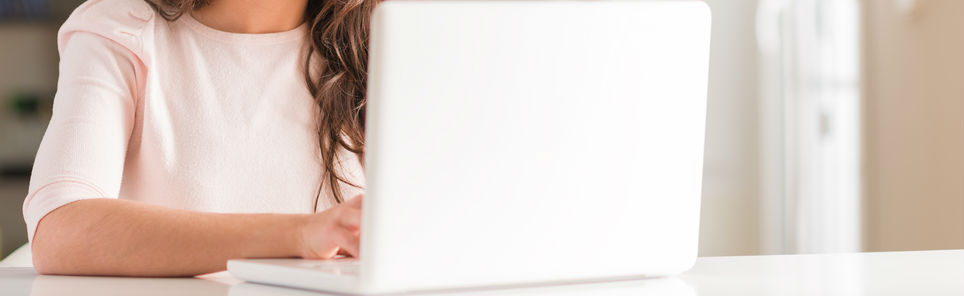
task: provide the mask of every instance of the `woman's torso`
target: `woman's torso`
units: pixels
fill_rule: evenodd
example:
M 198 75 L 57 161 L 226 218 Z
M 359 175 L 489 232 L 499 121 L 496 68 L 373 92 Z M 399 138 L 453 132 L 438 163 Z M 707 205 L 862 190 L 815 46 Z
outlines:
M 305 84 L 303 68 L 305 49 L 305 25 L 290 31 L 267 34 L 237 34 L 218 31 L 205 26 L 189 15 L 173 22 L 154 21 L 153 36 L 141 36 L 154 41 L 145 43 L 147 73 L 141 99 L 137 101 L 134 127 L 129 145 L 119 197 L 182 209 L 218 212 L 243 212 L 303 213 L 312 211 L 318 196 L 318 209 L 329 207 L 331 201 L 329 190 L 320 190 L 323 168 L 318 147 L 316 127 L 318 109 Z M 347 168 L 358 179 L 360 167 Z

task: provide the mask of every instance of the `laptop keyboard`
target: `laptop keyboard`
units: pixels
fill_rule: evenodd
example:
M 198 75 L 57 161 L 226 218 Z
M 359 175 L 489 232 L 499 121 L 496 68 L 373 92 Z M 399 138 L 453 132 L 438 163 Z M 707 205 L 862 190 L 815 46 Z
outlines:
M 299 264 L 299 267 L 338 275 L 357 276 L 360 270 L 360 262 L 355 258 L 335 258 L 337 259 L 323 260 L 313 260 L 304 262 Z

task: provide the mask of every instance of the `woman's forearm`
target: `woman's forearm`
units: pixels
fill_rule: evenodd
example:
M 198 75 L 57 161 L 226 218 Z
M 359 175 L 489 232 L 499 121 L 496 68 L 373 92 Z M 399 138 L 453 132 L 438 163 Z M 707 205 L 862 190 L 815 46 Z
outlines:
M 227 214 L 207 213 L 173 209 L 118 199 L 90 199 L 71 203 L 51 212 L 40 221 L 32 245 L 35 269 L 43 274 L 146 276 L 190 276 L 224 270 L 228 258 L 295 257 L 302 255 L 302 227 L 310 215 L 282 214 Z

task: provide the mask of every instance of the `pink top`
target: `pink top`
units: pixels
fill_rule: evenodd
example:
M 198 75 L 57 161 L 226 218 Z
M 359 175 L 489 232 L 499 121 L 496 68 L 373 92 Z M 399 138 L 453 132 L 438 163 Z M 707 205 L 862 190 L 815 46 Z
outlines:
M 120 198 L 180 209 L 232 213 L 308 213 L 328 208 L 332 203 L 327 185 L 319 192 L 323 170 L 315 129 L 318 110 L 304 83 L 302 64 L 307 37 L 306 24 L 287 32 L 264 34 L 235 34 L 209 28 L 187 15 L 172 23 L 161 18 L 142 0 L 90 0 L 76 9 L 59 31 L 60 75 L 51 121 L 37 155 L 23 211 L 31 240 L 41 218 L 58 207 L 77 200 L 96 198 Z M 341 151 L 342 172 L 356 183 L 365 184 L 360 165 L 352 153 Z M 351 198 L 363 190 L 342 185 L 343 196 Z M 318 208 L 312 208 L 318 194 Z

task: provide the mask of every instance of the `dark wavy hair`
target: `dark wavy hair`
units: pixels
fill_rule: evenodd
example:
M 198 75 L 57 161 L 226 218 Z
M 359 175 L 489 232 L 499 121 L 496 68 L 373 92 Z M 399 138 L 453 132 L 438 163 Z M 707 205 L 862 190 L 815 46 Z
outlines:
M 321 110 L 318 124 L 319 144 L 325 171 L 322 183 L 328 182 L 336 204 L 345 201 L 340 190 L 342 185 L 359 187 L 338 173 L 338 149 L 345 149 L 355 154 L 363 161 L 365 148 L 365 118 L 368 52 L 368 41 L 370 30 L 370 20 L 375 7 L 380 0 L 308 0 L 304 21 L 308 23 L 310 45 L 306 53 L 304 74 L 308 89 Z M 165 20 L 174 21 L 185 14 L 209 4 L 212 0 L 146 0 Z M 316 196 L 315 207 L 318 201 Z

